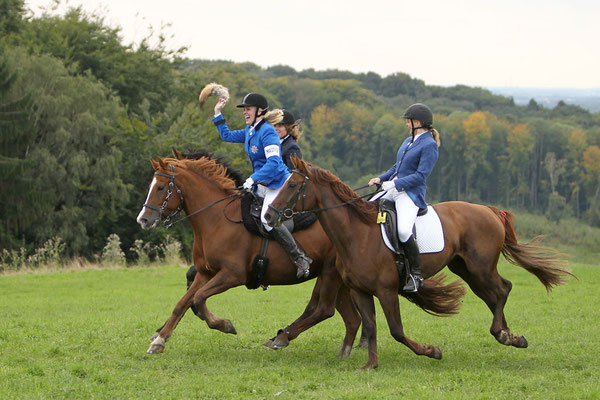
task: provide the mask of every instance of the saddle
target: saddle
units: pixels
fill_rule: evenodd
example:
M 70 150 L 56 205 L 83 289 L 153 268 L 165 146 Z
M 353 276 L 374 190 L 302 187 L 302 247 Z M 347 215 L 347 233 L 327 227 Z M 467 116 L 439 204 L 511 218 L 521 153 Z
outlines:
M 242 218 L 245 228 L 251 233 L 258 236 L 262 236 L 263 238 L 272 239 L 270 233 L 265 230 L 261 221 L 260 216 L 263 202 L 263 198 L 259 197 L 252 193 L 248 193 L 241 198 L 241 206 Z M 308 213 L 296 215 L 291 219 L 282 222 L 291 233 L 297 232 L 309 228 L 317 219 L 316 213 Z
M 263 199 L 257 196 L 253 193 L 248 193 L 241 198 L 241 208 L 242 218 L 245 228 L 252 234 L 263 237 L 259 254 L 255 258 L 252 265 L 252 270 L 245 286 L 249 289 L 256 289 L 261 285 L 268 266 L 269 261 L 266 255 L 269 239 L 273 239 L 271 233 L 265 230 L 260 218 L 263 203 Z M 297 215 L 283 223 L 291 233 L 300 231 L 309 227 L 318 219 L 315 213 L 306 213 Z M 262 289 L 266 290 L 265 285 Z
M 384 229 L 393 248 L 396 260 L 396 266 L 401 277 L 406 273 L 407 267 L 407 261 L 404 253 L 404 249 L 398 237 L 397 224 L 397 214 L 394 202 L 387 199 L 379 199 L 378 202 L 379 210 L 376 223 L 384 225 Z M 428 210 L 427 208 L 420 208 L 416 216 L 421 216 L 426 214 Z M 415 240 L 417 239 L 415 226 L 414 224 L 412 229 Z

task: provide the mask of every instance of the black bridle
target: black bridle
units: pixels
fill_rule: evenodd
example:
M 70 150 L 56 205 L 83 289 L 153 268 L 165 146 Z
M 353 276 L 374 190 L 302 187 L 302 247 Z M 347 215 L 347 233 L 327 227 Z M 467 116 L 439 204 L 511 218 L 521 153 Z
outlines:
M 143 206 L 159 213 L 159 218 L 161 223 L 166 224 L 183 210 L 184 201 L 182 193 L 175 183 L 175 177 L 174 173 L 175 171 L 173 165 L 170 165 L 171 175 L 160 172 L 155 172 L 154 175 L 166 177 L 170 179 L 168 188 L 166 196 L 163 201 L 161 207 L 159 208 L 150 204 L 145 203 Z M 174 188 L 179 196 L 180 200 L 180 204 L 176 210 L 169 214 L 164 213 L 166 209 Z
M 309 210 L 304 209 L 306 195 L 305 191 L 308 185 L 309 177 L 305 174 L 297 170 L 291 170 L 292 174 L 295 173 L 303 177 L 304 179 L 297 191 L 294 199 L 293 196 L 281 210 L 275 207 L 271 204 L 267 207 L 275 213 L 276 218 L 275 222 L 279 224 L 284 218 L 288 219 L 293 217 L 295 215 L 299 215 L 309 213 L 316 213 L 322 211 L 330 210 L 351 204 L 361 199 L 372 196 L 383 191 L 384 190 L 378 190 L 375 192 L 360 196 L 346 202 L 327 207 Z M 293 211 L 299 201 L 302 197 L 302 211 Z M 368 187 L 367 185 L 354 190 L 359 190 Z

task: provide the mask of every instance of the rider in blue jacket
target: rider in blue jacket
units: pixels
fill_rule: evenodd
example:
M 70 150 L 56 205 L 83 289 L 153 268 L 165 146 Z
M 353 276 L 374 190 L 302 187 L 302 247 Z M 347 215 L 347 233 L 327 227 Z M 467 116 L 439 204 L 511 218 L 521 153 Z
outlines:
M 409 266 L 409 275 L 408 280 L 403 290 L 407 292 L 417 292 L 423 281 L 420 272 L 419 249 L 412 232 L 419 208 L 426 208 L 425 196 L 426 192 L 426 182 L 434 167 L 438 158 L 439 134 L 432 126 L 433 122 L 433 114 L 429 107 L 420 103 L 410 105 L 403 116 L 406 120 L 406 126 L 410 128 L 411 136 L 405 139 L 397 152 L 397 160 L 393 167 L 383 174 L 370 180 L 369 185 L 379 184 L 386 193 L 381 197 L 394 201 L 398 218 L 397 224 L 399 239 L 403 244 L 405 253 Z
M 297 278 L 308 277 L 311 260 L 298 246 L 292 235 L 284 225 L 274 228 L 270 227 L 264 217 L 269 205 L 276 197 L 286 181 L 292 174 L 283 162 L 281 155 L 280 139 L 274 128 L 264 117 L 268 108 L 268 103 L 265 97 L 257 93 L 248 93 L 237 107 L 243 109 L 243 114 L 246 124 L 245 129 L 230 131 L 221 112 L 228 100 L 220 98 L 214 108 L 215 116 L 212 121 L 216 126 L 222 139 L 228 142 L 244 143 L 245 150 L 249 157 L 253 167 L 253 172 L 243 185 L 244 189 L 248 191 L 255 191 L 259 196 L 264 198 L 261 216 L 261 220 L 265 229 L 272 232 L 273 237 L 290 255 L 297 268 Z

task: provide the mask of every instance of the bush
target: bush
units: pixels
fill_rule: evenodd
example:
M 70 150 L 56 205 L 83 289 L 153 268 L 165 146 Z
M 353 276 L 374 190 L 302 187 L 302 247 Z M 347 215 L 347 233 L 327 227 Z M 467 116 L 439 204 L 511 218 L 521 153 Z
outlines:
M 133 252 L 137 255 L 137 265 L 148 265 L 150 262 L 152 256 L 156 256 L 157 251 L 157 247 L 151 243 L 147 242 L 146 243 L 140 239 L 136 239 L 134 244 L 129 250 Z
M 126 264 L 126 261 L 124 253 L 121 249 L 120 245 L 121 245 L 120 237 L 114 233 L 108 237 L 106 246 L 103 248 L 101 256 L 101 262 L 108 265 L 114 265 L 121 266 Z
M 181 250 L 182 246 L 180 242 L 173 238 L 169 235 L 167 235 L 164 242 L 161 247 L 164 262 L 170 265 L 183 265 L 183 260 L 181 256 Z

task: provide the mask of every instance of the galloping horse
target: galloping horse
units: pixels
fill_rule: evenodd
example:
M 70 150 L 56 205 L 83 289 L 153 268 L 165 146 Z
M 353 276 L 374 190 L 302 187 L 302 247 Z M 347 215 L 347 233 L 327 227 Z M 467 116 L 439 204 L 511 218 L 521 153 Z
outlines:
M 194 232 L 193 260 L 198 272 L 186 293 L 179 301 L 165 324 L 153 338 L 147 353 L 160 353 L 180 320 L 193 303 L 199 316 L 210 328 L 233 334 L 237 333 L 230 320 L 218 318 L 205 307 L 207 298 L 237 286 L 246 284 L 250 277 L 253 260 L 261 248 L 261 238 L 251 234 L 237 221 L 241 219 L 240 201 L 235 189 L 243 180 L 240 174 L 206 152 L 200 152 L 185 159 L 174 149 L 176 158 L 152 160 L 155 173 L 144 205 L 137 219 L 142 228 L 147 229 L 155 226 L 182 210 L 187 214 Z M 284 346 L 303 331 L 296 329 L 297 323 L 309 317 L 316 323 L 333 315 L 335 310 L 316 306 L 322 299 L 327 303 L 334 302 L 346 326 L 346 333 L 339 356 L 344 357 L 349 356 L 360 322 L 360 317 L 351 299 L 348 288 L 342 285 L 340 277 L 335 267 L 336 252 L 317 220 L 312 226 L 294 235 L 313 261 L 309 278 L 318 278 L 309 303 L 301 317 L 279 333 L 277 337 L 264 344 L 274 349 Z M 268 248 L 267 255 L 270 263 L 263 280 L 263 285 L 281 285 L 296 284 L 306 280 L 296 278 L 296 269 L 287 253 L 274 241 Z M 234 201 L 220 201 L 228 198 Z
M 441 350 L 435 346 L 425 346 L 409 339 L 404 333 L 399 310 L 398 293 L 401 287 L 393 253 L 386 248 L 376 221 L 377 206 L 364 200 L 356 201 L 359 196 L 330 172 L 294 158 L 296 168 L 265 216 L 271 225 L 277 225 L 294 209 L 318 211 L 318 219 L 339 253 L 336 265 L 345 284 L 353 289 L 352 294 L 363 320 L 369 347 L 369 359 L 363 368 L 378 366 L 373 296 L 378 298 L 384 311 L 392 336 L 418 354 L 441 360 Z M 568 272 L 561 268 L 562 261 L 559 254 L 548 248 L 518 242 L 513 227 L 513 214 L 490 206 L 454 201 L 440 203 L 433 206 L 441 220 L 445 244 L 441 253 L 421 254 L 421 270 L 426 283 L 416 294 L 401 294 L 426 309 L 420 302 L 429 299 L 435 303 L 442 299 L 447 302 L 448 313 L 456 312 L 459 301 L 464 292 L 450 285 L 445 289 L 437 282 L 431 282 L 431 277 L 446 266 L 465 281 L 477 296 L 485 302 L 494 315 L 490 331 L 497 341 L 505 345 L 523 348 L 529 346 L 525 337 L 512 333 L 507 325 L 503 311 L 512 284 L 498 274 L 497 265 L 501 252 L 509 262 L 522 267 L 536 276 L 549 291 L 555 285 L 563 283 Z M 432 290 L 436 287 L 441 290 L 437 298 Z M 350 203 L 342 207 L 334 207 L 346 202 Z

